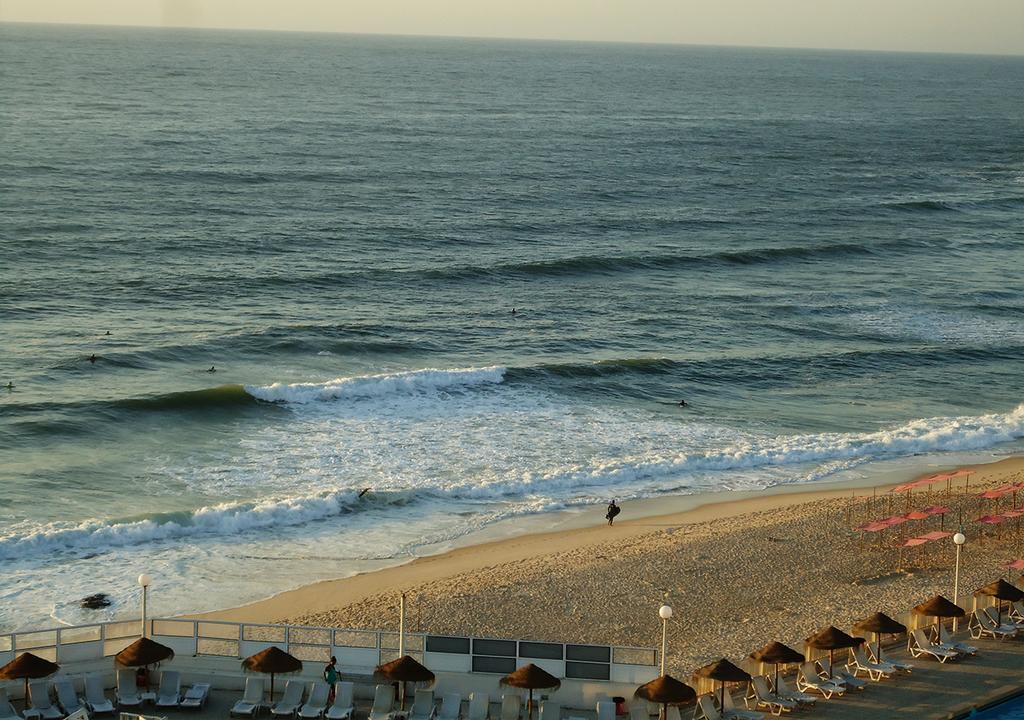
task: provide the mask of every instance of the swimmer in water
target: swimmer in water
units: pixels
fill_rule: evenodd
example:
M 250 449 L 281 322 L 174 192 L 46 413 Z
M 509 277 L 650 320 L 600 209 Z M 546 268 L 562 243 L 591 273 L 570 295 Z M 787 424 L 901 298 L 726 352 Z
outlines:
M 211 366 L 211 368 L 205 372 L 211 373 L 215 373 L 216 371 L 216 370 L 215 366 Z
M 90 363 L 95 364 L 97 360 L 97 357 L 94 353 L 93 355 L 91 355 L 89 359 Z
M 108 329 L 105 334 L 106 336 L 110 336 L 111 334 L 111 333 Z
M 14 385 L 13 382 L 8 382 L 5 388 L 9 390 L 13 390 L 14 389 Z
M 679 407 L 687 407 L 688 404 L 687 404 L 685 400 L 681 399 L 678 404 Z

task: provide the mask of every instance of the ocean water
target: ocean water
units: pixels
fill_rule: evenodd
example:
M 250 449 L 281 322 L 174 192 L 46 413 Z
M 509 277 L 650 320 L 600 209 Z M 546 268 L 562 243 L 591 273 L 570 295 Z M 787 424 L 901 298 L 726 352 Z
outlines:
M 502 519 L 602 504 L 664 494 L 724 491 L 867 476 L 883 464 L 948 465 L 969 453 L 996 456 L 1021 450 L 1024 427 L 1024 58 L 0 25 L 0 384 L 15 383 L 0 393 L 0 628 L 76 622 L 137 612 L 137 574 L 154 575 L 154 611 L 164 614 L 231 606 L 321 578 L 342 576 L 413 556 L 428 544 L 454 540 Z M 116 600 L 106 611 L 80 611 L 76 599 L 101 590 Z

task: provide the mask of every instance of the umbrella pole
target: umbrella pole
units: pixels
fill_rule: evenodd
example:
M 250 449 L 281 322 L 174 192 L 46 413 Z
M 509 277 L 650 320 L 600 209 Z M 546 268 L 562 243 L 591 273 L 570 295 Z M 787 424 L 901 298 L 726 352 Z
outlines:
M 833 657 L 834 650 L 830 649 L 829 652 L 829 662 L 830 660 L 829 667 L 830 669 L 829 676 L 831 680 L 834 676 Z
M 529 689 L 528 713 L 528 720 L 532 720 L 533 696 L 533 688 Z
M 724 708 L 725 681 L 721 681 L 720 700 L 720 708 Z
M 270 702 L 273 703 L 274 697 L 274 673 L 271 673 L 270 699 Z
M 775 665 L 775 681 L 773 690 L 778 694 L 778 685 L 779 669 L 779 665 L 777 662 Z

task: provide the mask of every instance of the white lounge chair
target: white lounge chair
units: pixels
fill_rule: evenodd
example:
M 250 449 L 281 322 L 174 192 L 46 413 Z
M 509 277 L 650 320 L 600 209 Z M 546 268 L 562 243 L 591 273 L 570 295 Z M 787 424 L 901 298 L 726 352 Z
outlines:
M 413 705 L 408 715 L 408 720 L 433 720 L 436 714 L 435 699 L 433 690 L 423 688 L 415 689 Z
M 777 679 L 774 688 L 775 694 L 784 699 L 794 701 L 802 705 L 809 706 L 816 704 L 817 698 L 816 696 L 802 692 L 790 687 L 787 682 L 784 675 L 780 674 Z
M 200 709 L 204 707 L 208 698 L 211 685 L 208 683 L 194 683 L 183 695 L 180 705 L 181 708 L 194 709 Z
M 22 720 L 21 716 L 16 711 L 10 701 L 5 688 L 0 688 L 0 720 Z
M 335 694 L 334 701 L 325 713 L 326 720 L 348 720 L 353 716 L 354 710 L 354 704 L 353 700 L 354 692 L 354 684 L 348 680 L 335 683 Z
M 550 700 L 545 700 L 540 703 L 540 707 L 538 716 L 538 720 L 561 720 L 561 706 L 558 702 Z
M 852 689 L 862 690 L 866 687 L 867 681 L 857 678 L 852 674 L 848 672 L 844 666 L 832 663 L 827 659 L 822 659 L 817 662 L 821 669 L 820 677 L 831 680 L 835 683 L 844 686 L 847 690 Z
M 294 716 L 303 702 L 304 689 L 302 680 L 288 680 L 285 686 L 285 689 L 281 699 L 271 707 L 271 712 L 274 717 L 287 717 Z
M 518 720 L 521 708 L 521 699 L 518 694 L 510 693 L 505 693 L 502 698 L 501 711 L 500 716 L 501 720 Z
M 678 706 L 668 705 L 665 710 L 665 720 L 682 720 Z
M 851 662 L 847 664 L 847 668 L 852 668 L 855 676 L 860 672 L 866 672 L 870 679 L 876 681 L 894 674 L 897 670 L 896 666 L 887 662 L 878 663 L 868 659 L 866 654 L 862 645 L 851 649 Z
M 1012 629 L 1019 634 L 1020 626 L 1009 618 L 1003 619 L 995 607 L 990 607 L 982 608 L 986 616 L 991 620 L 992 626 L 1007 630 Z
M 1024 623 L 1024 601 L 1015 601 L 1009 604 L 1008 615 L 1011 620 L 1017 623 Z
M 321 681 L 313 681 L 310 686 L 310 690 L 308 699 L 298 712 L 298 718 L 313 719 L 321 717 L 327 711 L 328 700 L 330 689 L 329 685 L 325 682 Z
M 84 701 L 78 696 L 72 679 L 67 677 L 58 677 L 53 680 L 53 686 L 56 692 L 57 700 L 65 715 L 69 715 L 76 712 L 84 706 Z
M 45 680 L 40 680 L 29 683 L 29 696 L 32 709 L 37 710 L 42 720 L 59 720 L 64 717 L 64 713 L 52 704 L 48 685 Z
M 879 659 L 879 655 L 874 645 L 867 644 L 867 656 L 870 661 L 879 664 L 889 664 L 896 668 L 897 671 L 910 673 L 913 669 L 915 665 L 890 658 L 884 659 Z
M 90 674 L 85 677 L 85 699 L 86 705 L 91 713 L 96 714 L 111 714 L 115 712 L 115 708 L 112 702 L 106 697 L 102 674 Z
M 989 615 L 979 608 L 974 610 L 969 619 L 967 626 L 970 636 L 975 639 L 979 639 L 985 636 L 989 636 L 1001 640 L 1008 638 L 1015 637 L 1017 633 L 1016 628 L 1004 627 L 994 622 Z
M 629 712 L 630 720 L 650 720 L 650 715 L 648 703 L 644 700 L 640 698 L 635 698 L 631 703 L 629 707 Z
M 938 640 L 941 646 L 949 647 L 956 651 L 966 655 L 977 655 L 978 648 L 964 642 L 955 640 L 943 624 L 939 628 Z
M 727 690 L 722 695 L 722 704 L 721 713 L 726 720 L 765 720 L 766 716 L 763 712 L 752 710 L 741 709 L 735 704 L 730 692 Z
M 262 678 L 248 677 L 246 679 L 243 697 L 233 705 L 229 712 L 229 716 L 242 716 L 255 717 L 258 710 L 264 706 L 264 687 Z
M 369 720 L 388 720 L 393 708 L 394 702 L 394 687 L 388 684 L 378 684 L 375 689 L 374 701 L 369 713 Z
M 909 635 L 908 640 L 908 650 L 912 656 L 916 658 L 925 655 L 930 656 L 942 663 L 960 658 L 960 654 L 954 650 L 938 646 L 932 643 L 923 628 L 914 629 Z
M 469 705 L 467 711 L 467 720 L 486 720 L 489 715 L 489 695 L 485 693 L 474 692 L 470 694 Z
M 820 675 L 817 665 L 813 660 L 799 665 L 797 680 L 797 688 L 802 691 L 813 690 L 821 693 L 826 699 L 830 699 L 834 695 L 843 695 L 846 691 L 845 687 L 829 679 L 823 679 Z
M 181 680 L 180 673 L 176 671 L 165 670 L 161 672 L 160 686 L 157 694 L 156 705 L 159 707 L 179 707 L 181 697 Z
M 706 720 L 725 720 L 717 708 L 711 695 L 706 694 L 697 697 L 697 707 L 695 711 L 694 718 L 702 717 Z M 698 717 L 698 711 L 700 714 Z
M 766 708 L 771 714 L 780 715 L 784 712 L 790 711 L 799 707 L 799 702 L 784 698 L 772 692 L 769 688 L 767 680 L 764 676 L 752 676 L 750 685 L 755 708 Z
M 136 682 L 135 672 L 131 670 L 122 669 L 117 671 L 117 684 L 115 696 L 119 707 L 137 707 L 141 705 L 142 701 Z
M 616 707 L 614 702 L 608 701 L 598 701 L 596 704 L 596 720 L 616 720 Z

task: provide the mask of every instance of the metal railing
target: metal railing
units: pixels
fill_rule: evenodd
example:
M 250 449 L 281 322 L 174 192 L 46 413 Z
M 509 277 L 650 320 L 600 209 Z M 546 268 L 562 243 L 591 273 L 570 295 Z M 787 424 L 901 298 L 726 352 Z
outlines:
M 199 658 L 243 658 L 273 644 L 306 662 L 326 662 L 333 655 L 348 672 L 371 674 L 377 665 L 398 657 L 398 632 L 358 629 L 345 629 L 174 618 L 154 618 L 146 621 L 149 636 L 173 648 L 177 655 Z M 534 662 L 561 678 L 595 681 L 612 681 L 641 674 L 656 666 L 659 657 L 653 648 L 563 643 L 405 633 L 406 652 L 436 670 L 462 673 L 505 674 L 524 662 Z M 62 664 L 93 661 L 114 655 L 138 637 L 141 624 L 137 619 L 0 634 L 0 665 L 25 650 Z

